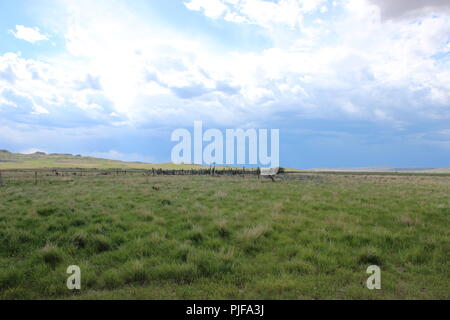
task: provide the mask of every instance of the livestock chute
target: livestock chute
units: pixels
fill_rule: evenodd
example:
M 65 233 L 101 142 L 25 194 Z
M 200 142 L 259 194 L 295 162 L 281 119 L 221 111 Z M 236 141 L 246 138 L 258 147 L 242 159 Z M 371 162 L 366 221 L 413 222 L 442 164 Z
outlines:
M 274 176 L 278 174 L 280 170 L 280 167 L 274 167 L 272 168 L 261 168 L 260 171 L 260 175 L 265 176 Z

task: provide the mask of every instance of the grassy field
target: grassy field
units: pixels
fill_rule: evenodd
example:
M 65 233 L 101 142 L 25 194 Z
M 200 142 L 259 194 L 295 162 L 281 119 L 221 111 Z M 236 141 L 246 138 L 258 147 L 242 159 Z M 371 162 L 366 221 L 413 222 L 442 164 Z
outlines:
M 6 150 L 0 150 L 0 170 L 23 169 L 42 169 L 49 168 L 70 169 L 74 168 L 89 169 L 95 168 L 100 170 L 111 169 L 120 169 L 124 170 L 133 169 L 159 169 L 159 168 L 168 170 L 177 169 L 183 169 L 185 170 L 202 168 L 202 166 L 196 165 L 175 165 L 171 163 L 167 163 L 155 164 L 139 162 L 128 162 L 76 155 L 66 154 L 47 154 L 38 152 L 33 154 L 26 154 L 12 153 Z
M 133 176 L 51 177 L 42 180 L 36 185 L 31 181 L 8 179 L 6 185 L 0 188 L 0 299 L 328 299 L 450 299 L 450 222 L 450 176 L 414 175 L 294 174 L 274 183 L 269 180 L 256 178 L 195 176 L 151 177 Z M 70 265 L 79 265 L 82 273 L 82 290 L 74 292 L 66 289 L 66 268 Z M 369 290 L 365 287 L 367 266 L 377 264 L 382 270 L 382 290 Z

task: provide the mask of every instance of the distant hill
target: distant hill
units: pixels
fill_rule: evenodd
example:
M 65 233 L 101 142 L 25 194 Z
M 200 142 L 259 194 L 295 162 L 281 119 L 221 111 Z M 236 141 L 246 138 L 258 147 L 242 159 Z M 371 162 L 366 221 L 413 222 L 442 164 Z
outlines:
M 183 169 L 187 170 L 192 169 L 205 168 L 205 166 L 186 164 L 177 165 L 170 163 L 157 163 L 129 162 L 77 155 L 67 154 L 47 154 L 43 152 L 37 152 L 30 154 L 13 153 L 6 150 L 0 150 L 0 170 L 15 169 L 29 169 L 52 168 L 79 168 L 116 169 L 149 169 L 156 168 L 169 169 Z M 413 172 L 436 173 L 450 173 L 450 167 L 446 168 L 420 167 L 360 167 L 356 168 L 322 168 L 305 170 L 293 169 L 286 169 L 289 171 L 305 171 L 328 172 Z M 216 167 L 219 169 L 224 167 Z
M 427 173 L 450 173 L 450 167 L 446 168 L 424 167 L 358 167 L 354 168 L 325 168 L 311 169 L 308 171 L 327 172 L 385 172 L 411 172 L 418 173 L 422 172 Z
M 433 173 L 450 173 L 450 167 L 445 167 L 447 168 L 438 168 L 430 170 L 426 171 L 428 172 Z
M 189 169 L 202 168 L 198 165 L 176 165 L 169 163 L 154 164 L 139 162 L 128 162 L 76 155 L 68 154 L 47 154 L 42 152 L 38 152 L 31 154 L 27 154 L 13 153 L 6 150 L 0 150 L 0 170 L 13 169 L 63 168 L 88 168 L 109 169 L 113 168 L 122 169 L 149 169 L 153 168 L 172 169 Z

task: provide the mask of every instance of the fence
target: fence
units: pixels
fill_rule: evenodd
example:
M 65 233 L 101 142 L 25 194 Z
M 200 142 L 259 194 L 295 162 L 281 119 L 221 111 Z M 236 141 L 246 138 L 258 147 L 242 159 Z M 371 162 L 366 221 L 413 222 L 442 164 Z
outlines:
M 143 169 L 93 169 L 71 168 L 47 169 L 16 169 L 0 170 L 0 187 L 10 182 L 33 182 L 37 184 L 42 181 L 47 180 L 72 180 L 77 177 L 115 176 L 119 177 L 123 177 L 127 176 L 131 177 L 144 176 L 144 177 L 159 176 L 240 176 L 244 177 L 249 176 L 260 177 L 261 173 L 261 169 L 257 168 L 221 168 L 219 169 L 212 167 L 211 168 L 191 169 L 165 169 L 161 168 Z

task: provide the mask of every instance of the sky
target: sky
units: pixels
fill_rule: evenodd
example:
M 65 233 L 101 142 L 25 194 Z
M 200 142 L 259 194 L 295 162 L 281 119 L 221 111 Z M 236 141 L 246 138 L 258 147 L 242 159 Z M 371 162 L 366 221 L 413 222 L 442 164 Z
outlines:
M 172 131 L 178 128 L 192 129 L 194 121 L 201 120 L 205 128 L 263 128 L 280 130 L 280 164 L 284 167 L 307 168 L 330 168 L 380 166 L 409 166 L 450 167 L 450 0 L 203 0 L 75 0 L 0 0 L 0 149 L 26 153 L 41 151 L 51 153 L 69 153 L 130 161 L 169 162 L 174 142 L 170 141 Z

